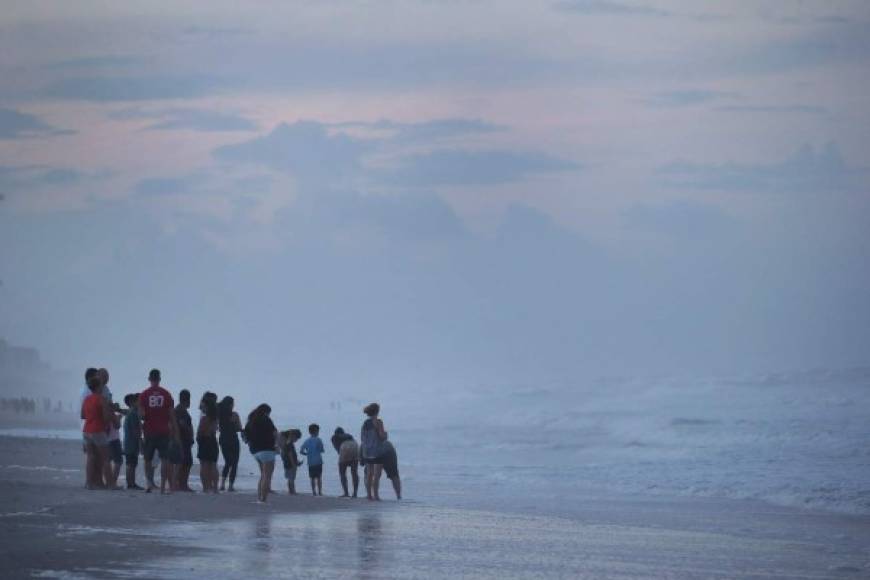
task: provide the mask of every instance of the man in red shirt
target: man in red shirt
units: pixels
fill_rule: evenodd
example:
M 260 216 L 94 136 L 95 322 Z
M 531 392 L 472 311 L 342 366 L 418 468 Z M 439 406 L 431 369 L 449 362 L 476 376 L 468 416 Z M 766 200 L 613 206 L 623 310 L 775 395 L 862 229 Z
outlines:
M 146 492 L 150 492 L 157 487 L 154 481 L 154 468 L 152 462 L 155 450 L 159 453 L 161 468 L 161 494 L 168 493 L 167 484 L 171 490 L 172 474 L 172 465 L 169 459 L 169 443 L 171 438 L 177 441 L 179 437 L 174 409 L 174 402 L 170 392 L 160 386 L 161 374 L 158 369 L 151 369 L 148 379 L 151 385 L 139 395 L 139 406 L 143 419 L 144 447 L 143 451 L 147 483 Z

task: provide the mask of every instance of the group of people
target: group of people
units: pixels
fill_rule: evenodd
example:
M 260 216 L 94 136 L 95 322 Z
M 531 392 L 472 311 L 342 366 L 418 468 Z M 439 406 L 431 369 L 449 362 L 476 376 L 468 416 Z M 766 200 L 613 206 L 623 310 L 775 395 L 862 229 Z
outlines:
M 158 454 L 161 474 L 159 493 L 190 492 L 189 477 L 193 462 L 193 447 L 196 443 L 202 492 L 234 491 L 240 453 L 239 435 L 248 446 L 259 467 L 258 500 L 265 503 L 270 491 L 276 459 L 280 454 L 289 494 L 296 495 L 295 481 L 297 470 L 307 459 L 312 495 L 322 495 L 323 443 L 319 436 L 320 426 L 313 423 L 308 426 L 309 437 L 302 443 L 297 454 L 296 444 L 303 436 L 299 429 L 278 430 L 271 419 L 271 408 L 265 403 L 258 406 L 250 413 L 244 426 L 234 408 L 234 399 L 228 395 L 219 401 L 216 394 L 206 390 L 199 403 L 200 417 L 195 431 L 189 409 L 191 404 L 190 391 L 180 390 L 177 406 L 169 390 L 161 386 L 161 372 L 153 368 L 148 375 L 149 386 L 140 393 L 131 393 L 124 397 L 125 409 L 113 401 L 107 369 L 88 368 L 85 373 L 85 386 L 81 398 L 81 417 L 83 421 L 83 448 L 86 455 L 86 488 L 91 489 L 122 489 L 118 484 L 121 466 L 126 463 L 126 488 L 150 491 L 156 490 L 154 455 Z M 364 483 L 368 499 L 380 501 L 379 484 L 383 473 L 391 480 L 397 499 L 401 499 L 401 484 L 396 451 L 379 416 L 380 408 L 376 402 L 364 407 L 366 418 L 362 425 L 359 443 L 339 426 L 330 440 L 337 453 L 340 478 L 344 497 L 357 497 L 359 484 L 358 465 L 364 465 Z M 144 457 L 145 488 L 136 484 L 136 471 L 140 454 Z M 217 469 L 220 454 L 224 461 L 222 472 Z M 349 470 L 352 478 L 352 496 L 347 475 Z

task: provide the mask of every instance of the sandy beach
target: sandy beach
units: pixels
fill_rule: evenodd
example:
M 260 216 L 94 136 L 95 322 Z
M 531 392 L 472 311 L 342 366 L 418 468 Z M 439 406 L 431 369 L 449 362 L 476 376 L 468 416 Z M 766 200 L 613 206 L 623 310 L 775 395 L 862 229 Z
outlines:
M 3 437 L 0 458 L 0 562 L 6 578 L 178 578 L 203 578 L 221 574 L 251 574 L 271 578 L 311 577 L 410 578 L 468 577 L 673 578 L 860 578 L 870 576 L 870 517 L 808 512 L 747 501 L 679 500 L 660 498 L 564 498 L 575 505 L 560 516 L 543 499 L 536 509 L 534 499 L 512 508 L 493 502 L 457 507 L 413 497 L 401 503 L 301 496 L 273 495 L 265 506 L 256 503 L 253 486 L 243 480 L 239 494 L 177 494 L 169 496 L 123 491 L 90 492 L 83 489 L 80 446 L 70 440 Z M 284 483 L 276 476 L 272 486 L 279 489 Z

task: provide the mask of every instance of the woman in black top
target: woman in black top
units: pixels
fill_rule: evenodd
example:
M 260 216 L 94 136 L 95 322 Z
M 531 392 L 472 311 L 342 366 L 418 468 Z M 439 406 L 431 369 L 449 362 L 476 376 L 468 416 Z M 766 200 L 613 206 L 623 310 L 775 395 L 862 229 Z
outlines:
M 260 502 L 265 502 L 270 489 L 272 475 L 274 470 L 276 451 L 277 431 L 269 416 L 272 409 L 266 404 L 261 404 L 251 412 L 244 430 L 245 437 L 252 453 L 257 461 L 260 469 L 260 480 L 258 486 L 258 498 Z
M 204 492 L 218 493 L 217 483 L 218 479 L 217 463 L 218 455 L 217 429 L 218 425 L 216 395 L 208 392 L 201 397 L 200 408 L 203 414 L 199 422 L 196 439 L 198 446 L 197 456 L 200 461 L 200 475 Z
M 234 399 L 230 396 L 225 396 L 218 405 L 219 443 L 224 460 L 224 464 L 221 476 L 220 490 L 223 491 L 229 475 L 229 491 L 233 493 L 240 452 L 240 447 L 237 433 L 243 429 L 238 414 L 233 411 L 234 405 Z

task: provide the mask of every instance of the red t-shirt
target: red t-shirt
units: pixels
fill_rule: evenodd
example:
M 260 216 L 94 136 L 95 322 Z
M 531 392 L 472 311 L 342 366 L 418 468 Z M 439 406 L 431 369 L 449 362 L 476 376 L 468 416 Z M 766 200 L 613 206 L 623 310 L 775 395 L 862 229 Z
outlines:
M 103 416 L 103 400 L 100 395 L 92 393 L 83 400 L 82 411 L 85 421 L 83 427 L 83 433 L 97 433 L 104 432 L 108 429 Z
M 152 386 L 143 391 L 139 397 L 139 407 L 142 411 L 143 417 L 143 432 L 145 436 L 157 436 L 170 434 L 170 414 L 174 406 L 174 401 L 170 393 L 165 389 L 159 386 Z

